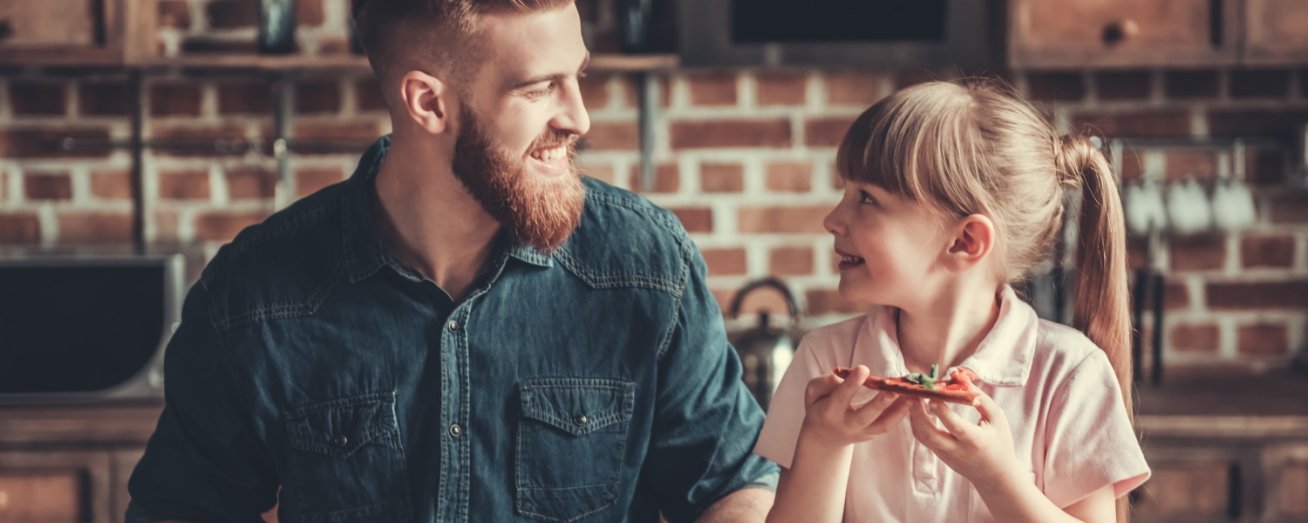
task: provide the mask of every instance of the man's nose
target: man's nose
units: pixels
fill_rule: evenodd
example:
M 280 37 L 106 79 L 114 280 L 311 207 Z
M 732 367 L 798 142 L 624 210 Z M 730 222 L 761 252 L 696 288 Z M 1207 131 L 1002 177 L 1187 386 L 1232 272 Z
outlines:
M 574 84 L 567 89 L 562 101 L 562 105 L 558 113 L 553 120 L 553 124 L 556 129 L 569 132 L 583 137 L 589 130 L 590 126 L 589 116 L 584 104 L 579 87 Z

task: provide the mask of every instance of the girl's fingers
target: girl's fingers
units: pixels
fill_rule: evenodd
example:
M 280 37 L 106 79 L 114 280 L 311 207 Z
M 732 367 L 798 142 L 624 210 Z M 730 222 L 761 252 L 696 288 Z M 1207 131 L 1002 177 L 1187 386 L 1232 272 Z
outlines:
M 974 387 L 972 389 L 979 393 L 974 405 L 978 410 L 981 415 L 982 420 L 992 423 L 997 424 L 1007 425 L 1006 416 L 1003 411 L 994 401 L 990 396 Z
M 851 372 L 848 376 L 831 394 L 831 398 L 832 404 L 842 406 L 842 408 L 848 408 L 854 395 L 860 391 L 863 383 L 870 374 L 870 370 L 866 366 L 858 365 Z
M 952 435 L 936 427 L 930 416 L 925 409 L 922 400 L 914 400 L 912 406 L 909 410 L 909 417 L 913 435 L 920 442 L 937 453 L 948 452 L 958 445 Z
M 859 426 L 866 426 L 876 421 L 890 407 L 896 402 L 898 395 L 890 392 L 879 392 L 875 397 L 864 404 L 856 408 L 852 414 L 853 419 Z
M 901 397 L 880 413 L 880 416 L 868 425 L 865 432 L 869 437 L 887 432 L 890 428 L 898 424 L 907 416 L 912 405 L 912 401 Z
M 808 383 L 805 390 L 805 404 L 809 405 L 821 398 L 827 396 L 841 384 L 842 380 L 837 376 L 830 374 L 813 378 Z
M 945 401 L 931 401 L 930 409 L 952 435 L 961 439 L 970 438 L 976 429 L 976 426 L 966 421 L 951 409 Z

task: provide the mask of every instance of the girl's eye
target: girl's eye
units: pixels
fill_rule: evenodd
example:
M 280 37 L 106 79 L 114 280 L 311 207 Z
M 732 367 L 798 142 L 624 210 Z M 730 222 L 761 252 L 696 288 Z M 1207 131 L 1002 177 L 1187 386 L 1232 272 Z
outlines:
M 875 198 L 866 191 L 859 191 L 860 203 L 866 203 L 870 204 L 877 205 L 878 203 Z

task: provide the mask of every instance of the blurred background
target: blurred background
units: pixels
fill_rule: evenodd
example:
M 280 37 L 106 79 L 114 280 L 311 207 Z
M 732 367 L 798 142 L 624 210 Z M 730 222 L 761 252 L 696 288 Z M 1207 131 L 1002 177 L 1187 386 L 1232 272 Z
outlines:
M 1134 496 L 1136 521 L 1308 522 L 1308 53 L 1308 2 L 1294 0 L 578 0 L 593 61 L 583 95 L 593 123 L 578 160 L 586 174 L 645 195 L 676 213 L 704 253 L 731 335 L 747 366 L 746 379 L 764 404 L 804 331 L 857 313 L 839 299 L 832 245 L 820 222 L 841 195 L 833 164 L 837 142 L 855 115 L 892 90 L 926 80 L 985 74 L 1004 78 L 1038 105 L 1060 131 L 1095 134 L 1121 176 L 1130 240 L 1139 429 L 1156 476 Z M 161 408 L 159 363 L 184 293 L 219 246 L 288 203 L 349 175 L 365 147 L 390 128 L 376 85 L 351 35 L 348 0 L 0 0 L 0 522 L 120 521 L 126 501 L 125 483 Z M 1073 268 L 1056 258 L 1024 291 L 1045 317 L 1068 322 Z

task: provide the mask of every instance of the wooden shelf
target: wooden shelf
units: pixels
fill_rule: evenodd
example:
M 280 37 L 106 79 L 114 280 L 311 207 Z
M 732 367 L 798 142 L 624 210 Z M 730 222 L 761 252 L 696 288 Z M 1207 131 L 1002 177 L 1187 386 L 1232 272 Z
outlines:
M 279 71 L 367 72 L 371 70 L 365 57 L 357 55 L 331 55 L 317 56 L 295 55 L 215 54 L 210 55 L 194 54 L 175 57 L 150 58 L 127 66 L 148 69 L 180 69 Z M 646 55 L 599 54 L 592 56 L 590 71 L 617 73 L 675 70 L 679 63 L 679 57 L 670 54 Z

